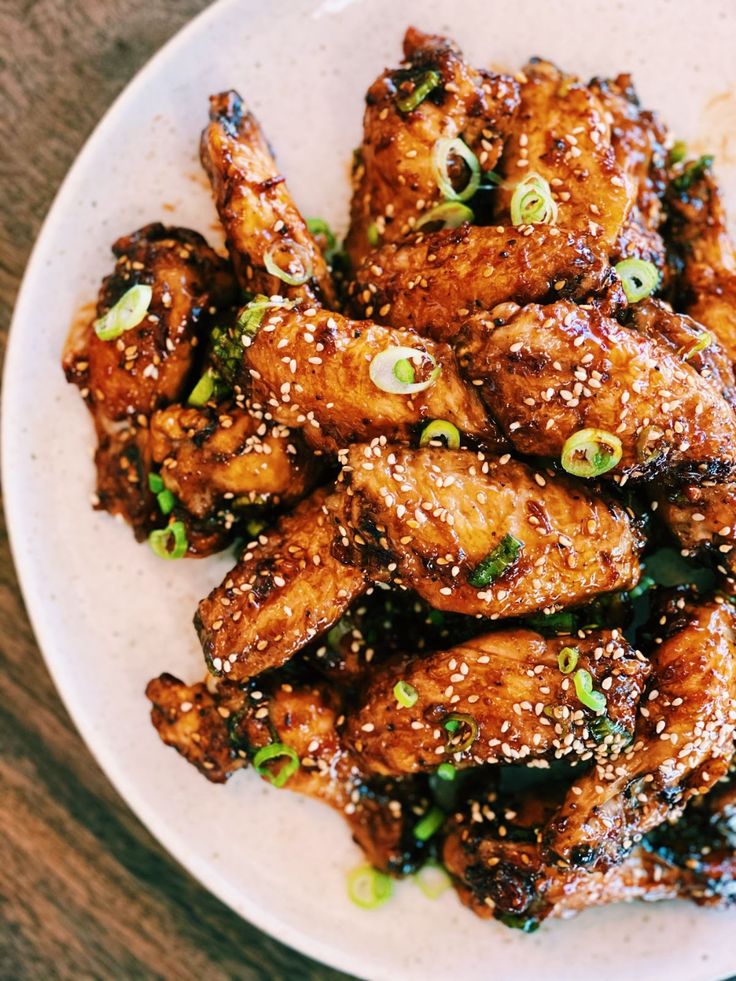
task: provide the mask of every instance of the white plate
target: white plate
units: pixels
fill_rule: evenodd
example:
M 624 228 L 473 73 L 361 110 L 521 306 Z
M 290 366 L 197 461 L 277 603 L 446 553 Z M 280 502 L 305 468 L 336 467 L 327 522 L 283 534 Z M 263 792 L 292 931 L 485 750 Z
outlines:
M 433 904 L 410 882 L 399 885 L 392 902 L 376 912 L 361 912 L 346 899 L 344 876 L 360 857 L 341 819 L 323 805 L 266 787 L 252 772 L 240 774 L 225 788 L 212 786 L 160 742 L 149 724 L 144 683 L 165 668 L 193 680 L 204 668 L 190 619 L 198 599 L 224 574 L 226 559 L 165 564 L 134 542 L 128 529 L 88 507 L 93 483 L 90 422 L 76 390 L 65 384 L 58 361 L 69 323 L 111 265 L 109 247 L 114 238 L 156 218 L 212 233 L 216 218 L 196 155 L 209 93 L 236 86 L 261 119 L 301 209 L 345 228 L 350 150 L 359 142 L 363 93 L 376 73 L 397 60 L 406 24 L 451 33 L 476 63 L 517 67 L 531 54 L 544 54 L 585 75 L 633 71 L 645 103 L 660 110 L 682 136 L 716 148 L 736 207 L 734 153 L 736 6 L 703 0 L 696 13 L 688 2 L 603 2 L 538 0 L 405 1 L 221 0 L 168 44 L 124 92 L 89 140 L 58 195 L 32 256 L 16 309 L 5 373 L 3 444 L 6 503 L 16 562 L 35 629 L 52 674 L 81 733 L 126 801 L 178 860 L 236 911 L 288 944 L 345 970 L 373 978 L 619 978 L 625 970 L 643 977 L 711 981 L 736 972 L 735 914 L 704 911 L 683 903 L 593 910 L 574 921 L 548 924 L 531 937 L 476 919 L 449 893 Z

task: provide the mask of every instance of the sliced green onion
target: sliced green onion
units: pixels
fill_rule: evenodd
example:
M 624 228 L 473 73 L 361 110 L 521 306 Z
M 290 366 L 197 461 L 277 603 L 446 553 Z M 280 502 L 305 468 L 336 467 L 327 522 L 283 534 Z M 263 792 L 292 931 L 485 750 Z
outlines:
M 295 750 L 291 747 L 279 742 L 275 742 L 265 746 L 257 751 L 253 758 L 253 765 L 259 775 L 266 778 L 277 788 L 282 788 L 290 778 L 300 767 L 300 760 Z M 286 760 L 275 774 L 266 764 L 271 761 L 282 758 Z
M 104 342 L 114 340 L 125 332 L 138 326 L 147 314 L 153 293 L 151 286 L 146 284 L 137 284 L 126 291 L 106 313 L 95 321 L 94 328 L 97 337 Z
M 293 254 L 289 256 L 289 265 L 286 270 L 280 267 L 275 259 L 279 247 L 275 245 L 270 247 L 264 254 L 264 266 L 268 272 L 290 286 L 300 286 L 306 283 L 311 277 L 313 273 L 311 258 L 307 249 L 295 243 L 289 243 L 288 251 Z M 295 259 L 300 267 L 300 272 L 295 274 L 290 271 Z
M 638 436 L 636 444 L 636 450 L 637 460 L 644 465 L 649 465 L 664 455 L 667 451 L 667 443 L 661 443 L 665 436 L 665 432 L 661 429 L 655 426 L 646 426 Z
M 669 152 L 668 158 L 668 162 L 670 166 L 680 163 L 685 159 L 687 152 L 687 146 L 684 140 L 676 140 Z
M 388 900 L 392 894 L 393 888 L 393 883 L 390 877 L 368 864 L 364 864 L 352 870 L 347 876 L 348 894 L 353 903 L 364 909 L 373 909 L 378 907 Z
M 438 831 L 443 824 L 445 819 L 445 813 L 437 807 L 432 807 L 415 826 L 413 830 L 414 838 L 419 841 L 427 841 Z
M 473 197 L 480 185 L 481 173 L 480 163 L 470 148 L 459 138 L 440 138 L 435 143 L 432 150 L 432 170 L 437 185 L 444 198 L 449 201 L 465 201 Z M 448 169 L 450 159 L 453 155 L 461 158 L 468 167 L 470 174 L 467 184 L 459 191 L 455 189 L 450 178 Z
M 399 680 L 395 685 L 393 689 L 393 693 L 399 705 L 409 709 L 414 706 L 418 699 L 418 694 L 415 688 L 411 685 L 403 680 Z
M 381 390 L 391 394 L 409 395 L 426 390 L 435 382 L 441 371 L 441 366 L 437 364 L 435 358 L 427 352 L 407 347 L 396 346 L 388 348 L 376 355 L 371 362 L 369 372 L 372 382 Z M 415 372 L 414 365 L 418 365 L 423 359 L 432 363 L 432 370 L 428 379 L 421 382 L 414 382 Z
M 647 575 L 643 575 L 637 585 L 630 590 L 628 594 L 630 599 L 633 600 L 637 599 L 642 596 L 654 586 L 656 585 L 655 579 Z
M 483 174 L 484 183 L 480 186 L 485 189 L 490 189 L 499 186 L 503 183 L 504 179 L 501 175 L 493 171 L 488 171 Z M 487 184 L 484 182 L 487 181 Z
M 556 224 L 558 213 L 557 205 L 552 195 L 550 186 L 546 179 L 537 173 L 533 171 L 517 184 L 513 193 L 510 204 L 511 221 L 514 226 L 529 224 Z
M 306 218 L 307 228 L 312 236 L 320 236 L 324 238 L 325 242 L 324 257 L 329 264 L 338 251 L 336 238 L 329 225 L 324 219 L 318 218 Z
M 414 876 L 414 879 L 424 895 L 431 900 L 437 900 L 452 884 L 451 879 L 443 866 L 435 860 L 429 859 Z
M 215 389 L 215 380 L 210 370 L 207 370 L 201 377 L 190 394 L 187 401 L 189 406 L 200 407 L 204 406 L 211 399 Z
M 478 735 L 479 727 L 477 721 L 472 715 L 465 713 L 451 712 L 445 718 L 442 724 L 444 729 L 450 734 L 446 746 L 452 754 L 465 752 L 475 741 Z M 464 726 L 467 731 L 463 736 L 460 728 Z
M 170 489 L 164 489 L 157 494 L 157 503 L 162 514 L 167 515 L 172 511 L 176 503 L 176 498 Z
M 453 781 L 456 776 L 456 768 L 451 764 L 443 761 L 437 768 L 436 773 L 439 778 L 446 781 Z
M 660 282 L 660 273 L 656 266 L 651 262 L 635 258 L 627 258 L 616 264 L 614 268 L 621 282 L 626 296 L 629 303 L 636 303 L 654 293 Z
M 369 244 L 374 247 L 378 246 L 380 242 L 380 235 L 376 223 L 374 222 L 369 225 L 366 231 L 366 236 Z
M 151 548 L 158 557 L 168 559 L 180 559 L 186 554 L 188 547 L 185 524 L 180 521 L 174 521 L 165 528 L 152 531 L 149 536 L 148 540 Z
M 249 337 L 254 337 L 257 333 L 265 313 L 267 309 L 271 308 L 275 304 L 268 298 L 260 294 L 240 310 L 237 319 L 237 325 L 241 333 Z
M 439 73 L 434 70 L 428 70 L 418 77 L 412 92 L 396 100 L 397 108 L 402 112 L 406 113 L 410 112 L 419 106 L 429 94 L 433 90 L 440 85 L 441 79 Z
M 603 743 L 607 737 L 612 736 L 614 742 L 622 741 L 625 746 L 633 740 L 633 733 L 628 730 L 621 724 L 612 720 L 606 715 L 602 716 L 598 716 L 587 723 L 589 729 L 594 738 L 597 743 Z
M 692 162 L 686 166 L 682 173 L 672 180 L 671 185 L 675 191 L 682 192 L 688 190 L 692 184 L 701 178 L 705 172 L 711 168 L 715 158 L 711 155 L 702 155 L 697 160 Z
M 572 634 L 577 628 L 577 620 L 575 614 L 568 610 L 564 610 L 551 614 L 533 614 L 525 618 L 526 625 L 535 630 L 545 635 Z
M 444 441 L 448 449 L 458 449 L 460 445 L 461 435 L 457 427 L 445 420 L 434 420 L 427 425 L 423 430 L 421 434 L 419 444 L 421 448 L 435 441 L 445 440 Z
M 468 577 L 468 583 L 475 588 L 483 588 L 489 585 L 509 568 L 515 564 L 523 547 L 523 543 L 510 534 L 506 534 L 499 543 L 475 568 Z
M 713 342 L 713 337 L 708 331 L 704 331 L 700 335 L 698 339 L 686 352 L 682 354 L 682 358 L 684 361 L 688 361 L 696 355 L 701 353 L 709 347 Z
M 445 201 L 425 212 L 415 225 L 415 229 L 418 230 L 432 224 L 441 223 L 441 229 L 456 228 L 466 222 L 472 222 L 475 216 L 472 209 L 458 201 Z
M 593 689 L 593 680 L 589 671 L 585 669 L 578 669 L 574 677 L 574 683 L 577 696 L 581 703 L 588 708 L 597 713 L 601 713 L 605 710 L 607 702 L 606 697 L 603 693 Z
M 591 478 L 600 476 L 615 467 L 621 459 L 623 452 L 621 440 L 615 435 L 601 429 L 590 428 L 577 431 L 565 441 L 561 456 L 561 464 L 565 471 L 578 477 Z
M 579 652 L 577 648 L 567 647 L 562 648 L 558 655 L 557 661 L 560 672 L 564 675 L 571 674 L 576 668 L 579 658 Z
M 148 474 L 148 485 L 151 492 L 156 494 L 164 490 L 165 486 L 163 480 L 159 474 L 153 472 Z

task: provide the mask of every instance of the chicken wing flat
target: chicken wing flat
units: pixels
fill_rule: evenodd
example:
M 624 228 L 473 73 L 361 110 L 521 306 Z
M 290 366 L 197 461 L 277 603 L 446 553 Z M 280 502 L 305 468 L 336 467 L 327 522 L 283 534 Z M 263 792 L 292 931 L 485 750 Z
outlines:
M 362 771 L 396 775 L 434 770 L 445 761 L 459 768 L 490 763 L 514 763 L 569 758 L 583 760 L 610 753 L 614 747 L 633 738 L 636 711 L 650 667 L 644 657 L 636 653 L 616 631 L 595 631 L 581 638 L 546 638 L 525 629 L 510 629 L 477 637 L 449 650 L 412 658 L 402 658 L 377 670 L 356 711 L 348 714 L 346 740 L 354 748 Z M 606 716 L 597 716 L 580 702 L 567 662 L 590 673 L 595 685 L 606 692 Z M 395 685 L 404 684 L 418 696 L 410 707 L 396 700 Z
M 358 269 L 351 287 L 353 309 L 360 315 L 370 317 L 374 313 L 394 327 L 410 328 L 441 341 L 451 341 L 469 315 L 485 312 L 508 300 L 521 304 L 566 298 L 579 299 L 604 290 L 611 284 L 612 273 L 605 250 L 585 236 L 550 225 L 529 226 L 519 229 L 498 226 L 480 227 L 465 224 L 457 229 L 420 233 L 400 243 L 386 245 L 372 253 Z
M 249 390 L 251 407 L 258 412 L 267 412 L 275 421 L 292 428 L 302 428 L 307 443 L 319 450 L 335 453 L 341 447 L 383 436 L 392 442 L 408 441 L 422 424 L 438 418 L 452 423 L 464 434 L 494 449 L 504 444 L 475 390 L 461 379 L 453 352 L 447 345 L 422 338 L 410 331 L 399 331 L 367 321 L 355 321 L 328 311 L 299 304 L 290 308 L 280 306 L 267 312 L 253 339 L 232 337 L 232 346 L 241 353 L 234 378 L 241 388 Z M 409 370 L 416 383 L 436 379 L 425 390 L 406 395 L 380 389 L 371 377 L 373 359 L 394 347 L 407 348 L 403 358 L 413 358 Z
M 232 680 L 244 680 L 284 663 L 298 650 L 337 621 L 355 598 L 368 586 L 360 569 L 347 567 L 332 555 L 331 547 L 335 533 L 334 522 L 323 512 L 327 491 L 318 491 L 280 520 L 276 526 L 247 547 L 238 563 L 221 584 L 200 603 L 194 620 L 209 669 L 214 674 L 227 676 Z
M 666 200 L 669 212 L 668 236 L 681 264 L 679 289 L 683 310 L 713 333 L 732 360 L 736 362 L 736 252 L 729 234 L 727 220 L 719 188 L 711 169 L 712 157 L 703 157 L 689 163 L 670 181 Z
M 203 132 L 200 147 L 201 160 L 211 182 L 220 219 L 225 230 L 227 243 L 241 288 L 245 293 L 280 294 L 292 298 L 304 298 L 331 306 L 335 304 L 334 286 L 324 258 L 293 201 L 257 121 L 244 105 L 238 93 L 231 90 L 210 97 L 210 122 Z M 273 267 L 282 271 L 287 278 L 273 274 Z
M 265 422 L 235 406 L 207 406 L 203 408 L 175 405 L 159 411 L 152 416 L 150 427 L 151 453 L 165 484 L 193 517 L 204 518 L 222 508 L 236 511 L 256 505 L 290 505 L 301 499 L 312 489 L 321 475 L 320 462 L 309 453 L 299 432 Z
M 411 833 L 418 816 L 430 808 L 423 782 L 414 780 L 398 781 L 365 780 L 348 751 L 343 746 L 339 729 L 341 705 L 327 686 L 272 677 L 249 689 L 221 682 L 211 692 L 205 683 L 187 685 L 167 673 L 148 683 L 146 694 L 152 704 L 151 719 L 163 742 L 175 748 L 208 779 L 219 784 L 256 757 L 258 751 L 275 743 L 284 751 L 258 769 L 264 777 L 280 787 L 279 772 L 285 765 L 297 763 L 282 785 L 293 791 L 320 799 L 341 812 L 349 824 L 355 838 L 373 865 L 392 874 L 409 874 L 416 869 L 427 846 Z
M 606 109 L 598 95 L 573 76 L 565 75 L 549 62 L 534 60 L 524 70 L 525 80 L 521 88 L 521 104 L 513 120 L 500 165 L 505 180 L 498 190 L 496 216 L 502 223 L 509 224 L 510 201 L 516 186 L 530 174 L 538 174 L 549 183 L 557 208 L 559 226 L 599 239 L 607 248 L 613 248 L 630 211 L 636 192 L 632 181 L 616 160 Z
M 190 230 L 151 224 L 114 242 L 113 252 L 117 260 L 114 272 L 103 281 L 97 305 L 96 319 L 103 316 L 133 286 L 144 284 L 152 286 L 152 297 L 143 320 L 114 340 L 105 341 L 98 337 L 92 320 L 83 335 L 76 335 L 64 355 L 64 366 L 68 380 L 78 385 L 93 414 L 111 421 L 149 415 L 158 407 L 181 399 L 191 374 L 195 347 L 206 335 L 210 307 L 228 306 L 233 298 L 233 280 L 226 264 L 206 243 L 202 236 Z
M 341 477 L 347 492 L 326 502 L 338 518 L 338 546 L 347 561 L 363 569 L 370 579 L 389 581 L 414 590 L 435 608 L 497 619 L 579 603 L 597 594 L 630 587 L 639 579 L 638 532 L 622 507 L 562 478 L 545 476 L 508 457 L 492 458 L 466 451 L 443 451 L 376 446 L 352 448 Z
M 367 91 L 363 138 L 354 169 L 350 230 L 345 244 L 353 266 L 357 267 L 372 247 L 380 242 L 395 242 L 413 229 L 420 218 L 442 199 L 432 155 L 438 140 L 462 139 L 477 156 L 482 171 L 492 171 L 498 160 L 509 125 L 518 104 L 518 85 L 512 78 L 470 68 L 452 41 L 409 28 L 404 39 L 405 61 L 399 69 L 385 71 Z M 462 186 L 467 183 L 459 157 L 448 175 Z
M 641 838 L 665 820 L 677 818 L 690 798 L 704 794 L 724 775 L 733 756 L 736 719 L 736 612 L 726 602 L 688 603 L 680 597 L 659 622 L 663 629 L 652 651 L 652 677 L 636 729 L 634 743 L 616 759 L 595 765 L 591 771 L 576 781 L 562 806 L 544 830 L 544 844 L 552 856 L 574 865 L 604 867 L 615 862 Z
M 547 306 L 530 305 L 515 312 L 513 306 L 502 324 L 499 317 L 484 331 L 473 328 L 459 344 L 459 361 L 468 375 L 482 383 L 480 389 L 487 406 L 518 452 L 560 459 L 567 440 L 582 429 L 613 434 L 621 442 L 621 460 L 607 472 L 608 478 L 649 477 L 660 472 L 675 482 L 687 483 L 708 479 L 725 480 L 736 466 L 736 417 L 725 399 L 681 356 L 675 355 L 671 347 L 607 318 L 598 309 L 560 302 Z

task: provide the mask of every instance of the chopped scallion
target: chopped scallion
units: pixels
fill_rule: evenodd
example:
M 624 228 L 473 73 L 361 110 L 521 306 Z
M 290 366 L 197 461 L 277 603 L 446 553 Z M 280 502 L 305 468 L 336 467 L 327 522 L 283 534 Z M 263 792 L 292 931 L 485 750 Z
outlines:
M 388 900 L 392 894 L 393 888 L 393 883 L 390 877 L 368 864 L 364 864 L 352 870 L 347 876 L 348 894 L 353 903 L 364 909 L 373 909 L 378 907 Z
M 707 331 L 703 331 L 696 342 L 682 354 L 682 358 L 684 361 L 688 361 L 693 357 L 707 349 L 713 342 L 713 336 Z
M 148 485 L 151 492 L 156 494 L 164 490 L 165 486 L 163 480 L 159 474 L 152 472 L 148 474 Z
M 336 238 L 329 225 L 324 219 L 318 218 L 307 218 L 306 223 L 309 231 L 315 238 L 323 238 L 325 243 L 323 253 L 326 261 L 329 265 L 338 251 L 337 242 Z
M 414 226 L 417 231 L 430 225 L 438 224 L 441 229 L 456 228 L 466 222 L 472 222 L 475 216 L 473 210 L 459 201 L 444 201 L 424 213 Z
M 618 436 L 603 430 L 591 428 L 578 431 L 566 440 L 561 455 L 561 465 L 569 473 L 579 477 L 588 478 L 597 477 L 607 472 L 617 465 L 623 454 L 622 444 Z
M 579 658 L 579 652 L 577 648 L 567 646 L 562 648 L 558 655 L 558 666 L 561 673 L 565 675 L 571 674 L 576 668 Z
M 651 262 L 635 258 L 628 258 L 617 263 L 614 268 L 621 282 L 626 296 L 629 303 L 636 303 L 649 296 L 656 291 L 660 280 L 660 273 L 656 266 Z
M 669 152 L 668 159 L 669 166 L 672 166 L 682 162 L 685 160 L 687 153 L 687 146 L 684 140 L 676 140 Z
M 415 826 L 413 830 L 414 838 L 419 841 L 427 841 L 440 829 L 444 822 L 445 818 L 444 812 L 437 807 L 432 807 Z
M 263 747 L 257 751 L 253 758 L 253 766 L 259 774 L 267 779 L 277 788 L 282 788 L 290 778 L 300 767 L 299 757 L 295 750 L 291 747 L 279 742 L 274 742 Z M 283 757 L 285 761 L 275 773 L 266 764 Z
M 376 223 L 374 222 L 369 225 L 366 231 L 366 235 L 369 245 L 376 248 L 380 242 L 380 234 Z
M 180 559 L 187 553 L 188 543 L 185 524 L 180 521 L 174 521 L 165 528 L 152 531 L 148 537 L 149 544 L 154 553 L 161 558 L 170 559 Z
M 447 715 L 441 724 L 449 735 L 445 746 L 449 753 L 461 753 L 468 750 L 478 736 L 479 727 L 477 721 L 472 715 L 465 713 L 452 712 Z
M 300 286 L 306 283 L 311 277 L 313 273 L 311 258 L 307 249 L 295 243 L 288 243 L 288 267 L 285 269 L 280 266 L 277 261 L 278 246 L 272 246 L 264 254 L 264 266 L 268 272 L 289 286 Z M 300 270 L 295 273 L 291 271 L 295 261 Z M 287 251 L 286 244 L 284 244 L 284 251 Z
M 506 534 L 495 548 L 476 566 L 468 577 L 469 584 L 476 588 L 485 588 L 516 563 L 523 548 L 523 543 L 510 534 Z
M 415 688 L 404 680 L 399 680 L 395 685 L 393 689 L 393 693 L 399 705 L 406 708 L 410 708 L 414 706 L 418 699 L 418 694 Z
M 432 150 L 432 168 L 436 183 L 443 197 L 449 201 L 466 201 L 473 197 L 480 185 L 481 173 L 480 164 L 477 157 L 461 138 L 440 138 L 435 143 Z M 469 177 L 464 187 L 456 191 L 449 174 L 449 168 L 450 160 L 452 156 L 458 157 L 464 161 L 469 171 Z
M 419 445 L 422 447 L 429 445 L 434 442 L 444 441 L 448 449 L 458 449 L 460 446 L 461 436 L 460 432 L 456 426 L 446 420 L 434 420 L 427 425 L 423 430 L 420 437 Z
M 450 877 L 443 866 L 430 858 L 414 876 L 415 881 L 425 896 L 431 900 L 435 900 L 451 887 L 452 883 Z
M 157 503 L 162 514 L 167 515 L 172 511 L 176 503 L 176 498 L 172 491 L 166 488 L 157 494 Z
M 574 677 L 574 683 L 577 696 L 581 703 L 588 708 L 597 713 L 601 713 L 605 710 L 607 702 L 606 697 L 603 693 L 593 689 L 593 679 L 589 671 L 585 669 L 578 669 Z
M 441 79 L 439 73 L 434 70 L 428 70 L 418 77 L 415 81 L 413 90 L 406 95 L 402 96 L 396 100 L 397 108 L 404 113 L 408 113 L 417 108 L 432 91 L 440 85 Z
M 440 374 L 441 367 L 430 353 L 416 349 L 396 346 L 388 348 L 376 355 L 370 363 L 369 372 L 372 382 L 380 389 L 390 394 L 410 395 L 423 391 L 431 386 Z M 429 362 L 432 369 L 427 380 L 415 382 L 416 368 L 423 362 Z
M 125 332 L 136 327 L 142 322 L 148 311 L 153 294 L 152 287 L 146 284 L 137 284 L 126 291 L 106 313 L 95 321 L 94 328 L 96 336 L 103 341 L 110 341 L 116 339 Z
M 511 223 L 516 226 L 528 224 L 555 224 L 557 220 L 558 210 L 549 185 L 546 179 L 536 172 L 532 172 L 522 179 L 515 187 L 510 203 Z
M 447 781 L 453 781 L 456 776 L 456 769 L 452 764 L 445 762 L 439 765 L 436 771 L 437 776 L 441 779 Z

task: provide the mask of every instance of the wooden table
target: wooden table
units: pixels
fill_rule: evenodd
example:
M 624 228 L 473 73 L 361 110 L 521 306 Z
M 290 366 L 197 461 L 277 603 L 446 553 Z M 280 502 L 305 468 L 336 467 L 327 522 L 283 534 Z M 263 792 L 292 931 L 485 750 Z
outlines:
M 305 959 L 251 927 L 202 888 L 163 851 L 116 794 L 82 742 L 60 702 L 46 670 L 27 619 L 13 570 L 4 523 L 0 527 L 0 980 L 96 978 L 184 979 L 267 978 L 337 979 L 346 977 Z M 0 8 L 0 29 L 4 50 L 0 66 L 0 130 L 2 190 L 0 201 L 0 357 L 4 352 L 9 316 L 29 252 L 58 185 L 95 123 L 132 75 L 182 24 L 207 5 L 205 0 L 8 0 Z

